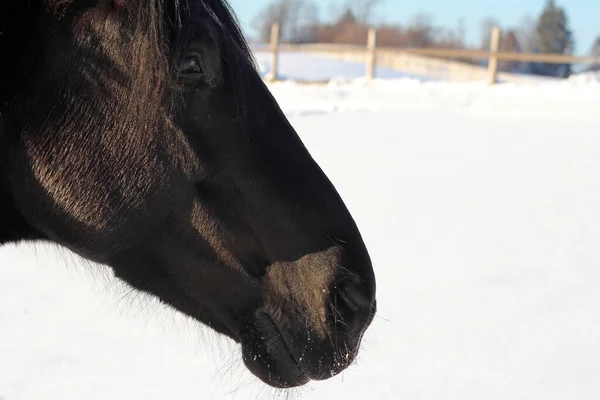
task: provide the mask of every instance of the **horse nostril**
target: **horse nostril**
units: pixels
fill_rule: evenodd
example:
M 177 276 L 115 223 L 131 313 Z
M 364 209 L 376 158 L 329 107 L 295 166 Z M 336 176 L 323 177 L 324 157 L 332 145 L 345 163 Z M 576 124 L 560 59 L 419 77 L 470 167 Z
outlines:
M 347 281 L 341 285 L 340 290 L 340 294 L 348 304 L 352 307 L 354 311 L 359 312 L 362 310 L 365 310 L 371 307 L 371 300 L 367 296 L 361 289 L 361 288 L 351 282 Z
M 373 299 L 368 293 L 364 285 L 357 279 L 346 277 L 335 282 L 332 287 L 330 301 L 330 309 L 332 320 L 335 326 L 335 331 L 344 331 L 354 336 L 360 335 L 367 326 L 371 319 L 371 315 L 373 311 Z

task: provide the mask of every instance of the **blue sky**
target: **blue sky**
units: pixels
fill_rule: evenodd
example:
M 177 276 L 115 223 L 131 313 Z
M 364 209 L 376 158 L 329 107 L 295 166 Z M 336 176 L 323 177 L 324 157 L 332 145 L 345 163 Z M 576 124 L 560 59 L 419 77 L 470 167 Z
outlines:
M 503 28 L 518 27 L 526 15 L 536 19 L 546 0 L 424 0 L 420 1 L 410 0 L 384 0 L 383 5 L 378 8 L 376 15 L 378 21 L 407 23 L 418 13 L 426 13 L 432 16 L 435 24 L 450 27 L 457 27 L 460 19 L 464 20 L 466 31 L 466 37 L 469 42 L 479 42 L 481 35 L 481 22 L 487 17 L 492 17 L 499 21 Z M 588 53 L 594 40 L 600 33 L 600 0 L 557 0 L 557 4 L 566 9 L 570 24 L 575 36 L 576 46 L 576 53 L 581 54 Z M 255 15 L 267 4 L 270 0 L 229 0 L 248 34 L 253 34 L 250 24 Z M 341 4 L 344 0 L 315 0 L 320 7 L 322 19 L 331 19 L 334 9 Z

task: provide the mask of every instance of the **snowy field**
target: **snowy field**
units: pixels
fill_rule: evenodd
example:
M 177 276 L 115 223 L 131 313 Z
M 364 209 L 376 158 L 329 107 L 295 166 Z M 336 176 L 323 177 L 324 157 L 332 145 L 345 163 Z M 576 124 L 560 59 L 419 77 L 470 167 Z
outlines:
M 366 65 L 352 62 L 338 61 L 333 62 L 325 56 L 321 55 L 311 55 L 303 53 L 283 52 L 279 56 L 278 79 L 283 80 L 320 81 L 325 81 L 342 78 L 347 79 L 352 79 L 361 78 L 366 76 Z M 258 68 L 262 75 L 265 76 L 271 72 L 271 53 L 257 53 L 255 56 Z M 416 76 L 382 67 L 376 67 L 375 72 L 377 77 L 384 79 L 396 78 L 418 77 Z
M 231 343 L 115 283 L 104 268 L 86 263 L 64 250 L 38 244 L 0 248 L 0 400 L 251 399 L 291 398 L 312 399 L 592 400 L 600 398 L 600 121 L 600 85 L 590 75 L 559 83 L 543 83 L 527 87 L 427 82 L 406 78 L 374 81 L 370 86 L 359 80 L 321 85 L 274 84 L 270 87 L 311 152 L 340 191 L 360 227 L 372 257 L 378 281 L 379 313 L 367 335 L 358 362 L 339 377 L 288 392 L 277 392 L 256 381 L 243 367 L 239 350 Z

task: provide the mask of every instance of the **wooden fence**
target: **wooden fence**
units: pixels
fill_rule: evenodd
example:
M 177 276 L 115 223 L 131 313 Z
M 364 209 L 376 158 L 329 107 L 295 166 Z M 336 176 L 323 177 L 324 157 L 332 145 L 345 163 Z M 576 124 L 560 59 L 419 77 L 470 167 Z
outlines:
M 380 65 L 396 69 L 403 70 L 411 66 L 420 65 L 421 73 L 428 74 L 428 66 L 430 71 L 434 69 L 450 70 L 466 79 L 485 79 L 491 85 L 497 83 L 499 74 L 498 68 L 500 61 L 527 62 L 536 62 L 554 64 L 579 64 L 600 65 L 600 57 L 581 57 L 557 54 L 499 52 L 500 30 L 497 26 L 492 30 L 490 47 L 489 51 L 481 50 L 459 49 L 407 48 L 395 48 L 377 47 L 377 31 L 372 27 L 368 32 L 367 47 L 350 45 L 330 44 L 280 44 L 280 31 L 278 23 L 272 25 L 270 47 L 256 48 L 255 52 L 270 52 L 272 56 L 270 73 L 266 78 L 269 82 L 277 79 L 280 52 L 301 52 L 323 54 L 334 58 L 364 62 L 366 66 L 366 78 L 371 81 L 376 75 L 376 66 Z M 487 69 L 474 65 L 449 60 L 452 59 L 489 60 Z M 503 77 L 507 80 L 521 80 L 524 76 L 504 73 Z

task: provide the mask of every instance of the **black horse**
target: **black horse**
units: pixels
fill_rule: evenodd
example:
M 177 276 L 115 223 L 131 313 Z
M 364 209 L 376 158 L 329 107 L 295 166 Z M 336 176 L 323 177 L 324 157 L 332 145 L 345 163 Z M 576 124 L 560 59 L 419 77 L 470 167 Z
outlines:
M 0 243 L 43 239 L 63 245 L 87 259 L 110 266 L 120 279 L 241 343 L 244 362 L 255 375 L 274 387 L 291 387 L 330 377 L 345 369 L 355 358 L 363 335 L 375 313 L 375 280 L 369 255 L 353 219 L 335 189 L 303 145 L 255 69 L 251 53 L 228 6 L 220 0 L 2 0 L 0 7 Z

